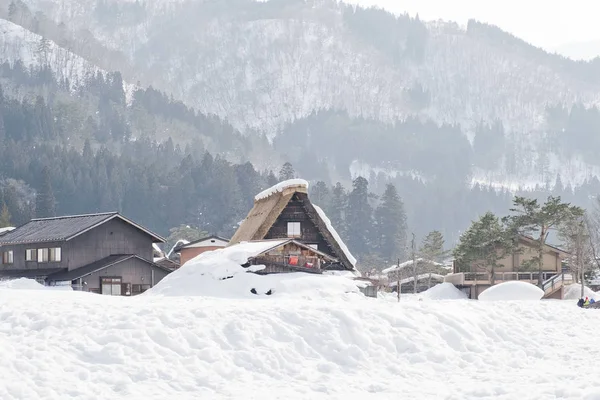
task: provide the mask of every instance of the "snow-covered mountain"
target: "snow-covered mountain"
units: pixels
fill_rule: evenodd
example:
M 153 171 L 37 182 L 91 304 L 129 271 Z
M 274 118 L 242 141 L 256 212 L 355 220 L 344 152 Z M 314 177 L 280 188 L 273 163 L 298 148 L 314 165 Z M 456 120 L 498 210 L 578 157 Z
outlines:
M 32 12 L 41 12 L 51 20 L 64 23 L 72 32 L 87 31 L 105 46 L 125 54 L 145 85 L 151 84 L 170 93 L 206 114 L 215 114 L 226 119 L 241 131 L 262 131 L 273 137 L 285 125 L 321 109 L 344 110 L 352 117 L 366 117 L 389 123 L 412 116 L 431 119 L 438 123 L 459 124 L 471 139 L 477 122 L 503 121 L 507 143 L 504 157 L 518 158 L 517 172 L 501 165 L 484 171 L 474 169 L 473 181 L 509 186 L 542 183 L 564 171 L 565 163 L 577 167 L 562 180 L 576 185 L 598 172 L 596 166 L 578 160 L 577 156 L 560 154 L 547 146 L 546 107 L 561 104 L 569 106 L 577 102 L 590 106 L 600 103 L 600 81 L 588 78 L 588 66 L 545 53 L 493 27 L 473 22 L 466 27 L 440 22 L 428 23 L 402 16 L 397 18 L 381 10 L 366 10 L 329 0 L 273 0 L 266 2 L 247 0 L 204 1 L 176 0 L 167 2 L 159 0 L 64 0 L 58 1 L 24 0 Z M 541 157 L 554 159 L 542 173 L 537 162 Z
M 0 63 L 8 62 L 12 64 L 17 61 L 22 62 L 24 67 L 47 65 L 51 68 L 58 80 L 68 80 L 74 90 L 89 74 L 94 75 L 99 71 L 106 71 L 70 50 L 60 46 L 56 43 L 7 20 L 0 19 Z M 124 83 L 125 93 L 130 97 L 135 87 L 135 85 Z M 9 85 L 8 89 L 16 90 Z M 18 93 L 13 93 L 19 96 L 24 94 Z

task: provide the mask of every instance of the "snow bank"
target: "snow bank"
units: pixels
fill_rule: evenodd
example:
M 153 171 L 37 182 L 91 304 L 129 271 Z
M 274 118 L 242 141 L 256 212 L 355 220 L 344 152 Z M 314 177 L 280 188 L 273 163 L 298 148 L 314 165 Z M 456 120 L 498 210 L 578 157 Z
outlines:
M 0 399 L 5 400 L 37 399 L 52 400 L 126 399 L 137 400 L 162 399 L 315 399 L 460 399 L 529 400 L 558 398 L 566 400 L 599 399 L 600 375 L 581 373 L 581 365 L 596 365 L 599 353 L 590 342 L 598 330 L 598 313 L 580 309 L 570 302 L 544 302 L 410 301 L 397 303 L 368 299 L 332 299 L 324 302 L 282 297 L 275 301 L 249 301 L 245 299 L 192 298 L 139 296 L 130 298 L 44 291 L 33 297 L 25 291 L 2 291 L 0 306 L 0 345 L 2 349 L 0 360 Z
M 45 286 L 39 283 L 35 280 L 26 278 L 18 278 L 15 279 L 0 281 L 0 289 L 5 289 L 28 290 L 61 290 L 72 291 L 72 286 Z
M 572 284 L 570 285 L 565 285 L 564 290 L 564 300 L 578 300 L 581 296 L 581 284 Z M 596 299 L 594 300 L 600 299 L 600 293 L 595 292 L 591 289 L 585 285 L 584 290 L 584 298 L 587 297 L 591 299 Z
M 540 300 L 544 295 L 543 290 L 536 286 L 530 283 L 515 281 L 505 282 L 493 286 L 485 290 L 479 295 L 478 299 L 485 301 L 533 300 Z
M 290 180 L 283 181 L 261 192 L 255 196 L 255 201 L 259 201 L 268 197 L 276 193 L 281 192 L 290 187 L 295 187 L 299 186 L 308 189 L 308 185 L 309 185 L 307 181 L 302 179 L 292 179 Z
M 341 238 L 335 229 L 332 225 L 330 219 L 326 215 L 322 209 L 316 205 L 313 204 L 313 206 L 321 218 L 324 222 L 328 230 L 333 237 L 336 241 L 353 267 L 356 267 L 356 259 L 350 252 L 346 245 Z
M 203 253 L 191 260 L 159 282 L 156 286 L 145 293 L 147 295 L 176 296 L 203 296 L 233 298 L 254 298 L 266 295 L 281 295 L 331 297 L 339 296 L 349 293 L 360 293 L 357 285 L 346 277 L 297 273 L 275 274 L 263 276 L 248 272 L 261 270 L 265 266 L 252 266 L 248 268 L 241 267 L 249 258 L 285 243 L 287 240 L 271 240 L 255 242 L 245 242 L 222 249 Z M 252 288 L 257 293 L 252 293 Z
M 0 281 L 0 288 L 5 289 L 31 290 L 44 290 L 46 287 L 35 280 L 31 279 L 23 278 L 19 278 L 17 279 Z

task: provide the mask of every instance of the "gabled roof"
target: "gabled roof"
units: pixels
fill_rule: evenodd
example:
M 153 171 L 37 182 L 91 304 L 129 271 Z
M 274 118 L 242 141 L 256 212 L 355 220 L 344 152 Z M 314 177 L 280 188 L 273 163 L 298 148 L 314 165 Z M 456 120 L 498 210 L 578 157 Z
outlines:
M 264 239 L 273 225 L 295 194 L 302 201 L 308 215 L 332 250 L 334 255 L 347 270 L 355 270 L 356 261 L 350 253 L 321 209 L 313 205 L 308 198 L 308 185 L 306 181 L 300 180 L 289 180 L 278 184 L 256 196 L 254 205 L 230 241 L 229 246 L 246 241 L 255 241 Z
M 127 260 L 134 258 L 141 260 L 149 265 L 166 271 L 171 272 L 172 270 L 160 265 L 156 264 L 136 255 L 112 255 L 91 263 L 85 266 L 69 271 L 62 271 L 48 276 L 46 280 L 53 281 L 70 281 L 87 276 L 93 273 L 118 264 Z
M 19 244 L 37 243 L 61 241 L 68 241 L 94 228 L 114 219 L 119 219 L 132 226 L 151 236 L 154 242 L 165 242 L 165 239 L 124 217 L 117 212 L 56 217 L 50 218 L 33 219 L 29 222 L 4 235 L 0 236 L 0 245 Z
M 181 250 L 182 249 L 190 247 L 194 247 L 194 245 L 201 243 L 208 240 L 218 240 L 223 241 L 227 243 L 229 243 L 230 239 L 228 239 L 221 237 L 217 235 L 210 235 L 194 241 L 186 243 L 182 243 L 179 245 L 173 248 L 174 253 L 175 252 L 180 252 Z
M 519 238 L 524 242 L 530 245 L 534 245 L 538 240 L 530 236 L 522 234 L 519 234 Z M 545 247 L 546 247 L 553 250 L 558 253 L 565 256 L 569 254 L 566 250 L 561 249 L 553 245 L 551 245 L 547 243 L 545 243 Z

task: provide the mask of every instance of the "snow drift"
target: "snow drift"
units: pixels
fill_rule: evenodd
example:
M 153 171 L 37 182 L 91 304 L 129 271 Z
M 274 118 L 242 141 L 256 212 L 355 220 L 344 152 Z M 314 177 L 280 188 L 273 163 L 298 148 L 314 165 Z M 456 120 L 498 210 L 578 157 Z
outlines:
M 15 279 L 0 281 L 0 289 L 5 289 L 28 290 L 61 290 L 72 291 L 71 286 L 45 286 L 39 283 L 35 280 L 26 278 L 19 278 Z
M 463 300 L 468 299 L 467 295 L 458 289 L 451 283 L 444 282 L 434 286 L 420 294 L 422 298 L 433 300 Z
M 134 400 L 187 399 L 408 399 L 487 399 L 502 400 L 525 399 L 597 399 L 600 394 L 600 377 L 596 374 L 581 374 L 581 365 L 596 365 L 600 350 L 589 339 L 597 335 L 598 319 L 597 313 L 580 309 L 571 302 L 537 302 L 417 301 L 394 303 L 354 296 L 342 300 L 334 298 L 324 302 L 282 297 L 275 301 L 190 297 L 114 297 L 75 292 L 38 291 L 34 297 L 26 290 L 3 290 L 0 305 L 0 375 L 0 399 L 5 400 L 43 399 L 48 400 L 130 399 Z
M 245 242 L 222 249 L 203 253 L 191 260 L 185 263 L 182 267 L 168 275 L 153 288 L 146 292 L 145 295 L 179 296 L 204 296 L 234 298 L 249 298 L 265 295 L 322 296 L 326 297 L 343 295 L 349 293 L 360 293 L 357 284 L 346 277 L 327 275 L 316 275 L 304 273 L 287 273 L 283 274 L 259 275 L 252 273 L 265 267 L 263 266 L 253 266 L 246 268 L 241 266 L 251 257 L 282 244 L 288 240 L 268 240 L 257 242 Z
M 544 295 L 543 290 L 536 286 L 530 283 L 515 281 L 505 282 L 493 286 L 485 290 L 479 295 L 478 299 L 484 301 L 499 301 L 522 300 L 540 300 Z
M 578 300 L 581 296 L 581 284 L 572 284 L 564 286 L 564 295 L 563 299 L 568 300 Z M 594 291 L 585 285 L 584 290 L 584 298 L 587 297 L 591 299 L 600 299 L 600 294 Z

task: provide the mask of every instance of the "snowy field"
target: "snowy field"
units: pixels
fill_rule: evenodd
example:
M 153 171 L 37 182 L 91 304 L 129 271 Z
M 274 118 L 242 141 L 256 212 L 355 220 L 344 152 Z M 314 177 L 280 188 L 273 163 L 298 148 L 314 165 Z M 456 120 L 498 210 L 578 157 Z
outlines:
M 463 300 L 435 300 L 426 296 L 405 296 L 399 304 L 389 299 L 368 299 L 352 292 L 335 298 L 303 298 L 281 295 L 237 299 L 141 295 L 131 299 L 57 290 L 16 289 L 20 286 L 0 288 L 0 399 L 388 399 L 600 399 L 600 375 L 585 372 L 600 360 L 600 349 L 595 338 L 600 327 L 600 310 L 580 310 L 573 301 L 482 302 Z

